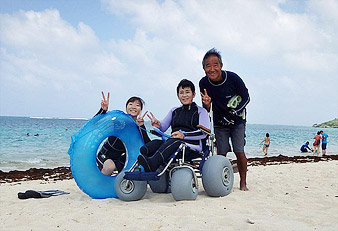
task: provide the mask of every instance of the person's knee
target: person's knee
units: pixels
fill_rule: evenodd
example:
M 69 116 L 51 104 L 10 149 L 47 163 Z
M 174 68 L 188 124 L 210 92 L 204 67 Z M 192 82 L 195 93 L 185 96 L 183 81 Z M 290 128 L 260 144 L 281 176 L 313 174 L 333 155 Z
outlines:
M 235 154 L 237 158 L 238 161 L 243 162 L 247 162 L 247 159 L 245 153 L 241 152 L 235 152 Z
M 140 148 L 140 153 L 146 156 L 148 156 L 148 150 L 147 145 L 146 147 L 145 145 Z
M 111 175 L 113 173 L 116 168 L 116 165 L 115 164 L 112 160 L 108 159 L 110 160 L 106 160 L 103 165 L 103 167 L 101 171 L 104 175 Z

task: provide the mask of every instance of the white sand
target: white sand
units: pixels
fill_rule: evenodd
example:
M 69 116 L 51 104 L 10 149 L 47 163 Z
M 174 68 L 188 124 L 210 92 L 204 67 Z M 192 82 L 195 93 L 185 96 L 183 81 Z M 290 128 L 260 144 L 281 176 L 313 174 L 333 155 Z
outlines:
M 60 181 L 54 182 L 33 181 L 17 183 L 8 183 L 0 185 L 0 230 L 120 230 L 243 230 L 338 230 L 338 161 L 326 162 L 249 167 L 248 172 L 248 182 L 249 192 L 243 192 L 239 190 L 239 176 L 235 173 L 235 186 L 233 192 L 228 196 L 221 198 L 211 198 L 206 195 L 201 184 L 199 195 L 196 201 L 185 201 L 175 202 L 170 194 L 154 194 L 149 189 L 145 196 L 142 200 L 134 202 L 124 202 L 117 199 L 93 200 L 79 189 L 73 180 Z M 71 193 L 70 194 L 49 198 L 20 200 L 16 196 L 19 191 L 25 191 L 30 189 L 39 190 L 60 189 Z

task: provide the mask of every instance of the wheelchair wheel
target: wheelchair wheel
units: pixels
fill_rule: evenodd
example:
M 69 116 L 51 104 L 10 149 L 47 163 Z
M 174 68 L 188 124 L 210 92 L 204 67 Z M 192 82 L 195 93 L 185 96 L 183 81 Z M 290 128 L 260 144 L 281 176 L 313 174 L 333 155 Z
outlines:
M 123 200 L 124 201 L 133 201 L 141 199 L 145 194 L 147 189 L 147 182 L 145 181 L 140 181 L 128 180 L 124 179 L 124 172 L 121 172 L 117 177 L 115 180 L 115 185 L 114 185 L 116 193 L 119 199 Z
M 152 191 L 152 192 L 157 193 L 170 193 L 171 191 L 169 181 L 169 174 L 170 173 L 166 172 L 160 177 L 160 179 L 156 181 L 148 181 L 150 187 Z M 160 172 L 164 169 L 162 168 L 161 168 L 156 171 L 159 172 Z
M 225 196 L 232 192 L 234 177 L 233 170 L 232 166 L 230 162 L 226 157 L 219 155 L 215 155 L 206 160 L 202 170 L 202 180 L 203 186 L 207 194 L 214 197 Z
M 195 182 L 195 179 L 191 170 L 187 168 L 182 168 L 175 170 L 172 176 L 171 181 L 171 190 L 173 197 L 176 201 L 183 200 L 195 200 L 197 197 L 198 193 L 197 182 Z

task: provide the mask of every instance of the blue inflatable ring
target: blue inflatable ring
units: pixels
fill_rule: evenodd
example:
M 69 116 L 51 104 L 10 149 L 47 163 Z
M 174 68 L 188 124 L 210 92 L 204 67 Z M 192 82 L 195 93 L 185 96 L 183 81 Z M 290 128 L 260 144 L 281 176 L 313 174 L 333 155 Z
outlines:
M 91 198 L 98 199 L 112 198 L 117 197 L 114 186 L 116 176 L 107 176 L 101 173 L 96 164 L 96 157 L 98 149 L 103 140 L 110 136 L 115 136 L 122 140 L 126 148 L 127 156 L 125 165 L 125 169 L 129 169 L 137 159 L 140 147 L 144 145 L 144 143 L 137 125 L 130 115 L 126 114 L 122 111 L 114 110 L 115 111 L 110 111 L 105 114 L 101 114 L 96 116 L 87 122 L 77 133 L 72 136 L 72 142 L 68 151 L 70 158 L 70 166 L 72 174 L 78 186 L 84 193 L 88 194 Z

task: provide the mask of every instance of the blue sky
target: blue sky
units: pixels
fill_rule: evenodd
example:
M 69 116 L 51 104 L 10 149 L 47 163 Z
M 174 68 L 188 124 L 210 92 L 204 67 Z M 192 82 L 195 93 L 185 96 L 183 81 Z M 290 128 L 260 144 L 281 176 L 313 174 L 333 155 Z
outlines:
M 0 9 L 0 115 L 80 118 L 91 118 L 99 108 L 102 90 L 111 94 L 110 109 L 124 109 L 125 102 L 131 96 L 136 95 L 142 97 L 146 102 L 146 110 L 150 110 L 161 120 L 172 107 L 180 105 L 175 92 L 177 83 L 184 78 L 192 80 L 198 89 L 198 81 L 204 76 L 201 61 L 206 51 L 215 47 L 222 53 L 224 69 L 236 72 L 240 75 L 248 87 L 251 99 L 248 109 L 247 123 L 299 125 L 309 125 L 330 120 L 338 117 L 338 15 L 338 0 L 292 1 L 285 0 L 267 1 L 263 0 L 243 1 L 228 0 L 210 1 L 195 0 L 175 1 L 153 1 L 149 0 L 127 1 L 104 0 L 100 1 L 32 0 L 28 1 L 10 0 L 1 0 Z M 195 101 L 200 104 L 200 96 L 197 94 Z

